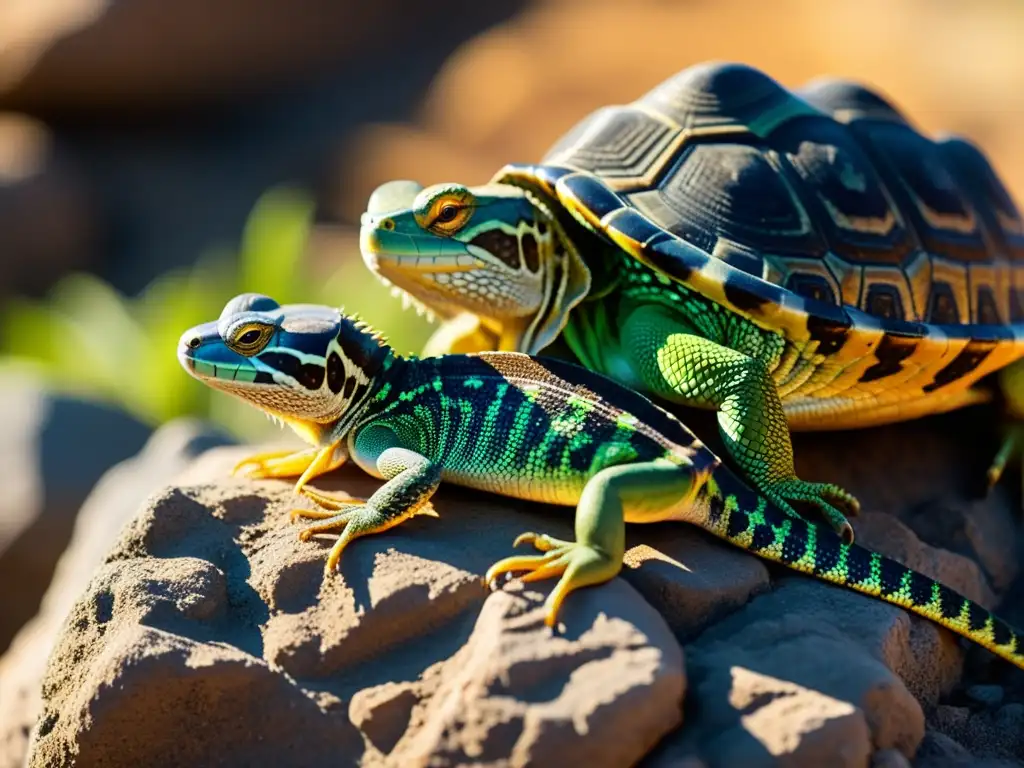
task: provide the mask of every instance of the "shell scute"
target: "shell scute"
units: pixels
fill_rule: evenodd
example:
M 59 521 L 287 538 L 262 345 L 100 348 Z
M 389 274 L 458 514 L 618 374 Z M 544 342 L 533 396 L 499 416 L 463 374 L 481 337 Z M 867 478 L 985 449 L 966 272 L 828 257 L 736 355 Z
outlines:
M 887 398 L 892 387 L 957 389 L 1024 354 L 1024 219 L 987 159 L 973 144 L 957 137 L 930 138 L 920 133 L 886 97 L 863 85 L 841 80 L 820 80 L 792 91 L 748 65 L 713 62 L 677 73 L 630 104 L 600 108 L 567 133 L 537 165 L 511 172 L 552 192 L 566 209 L 654 270 L 763 327 L 781 333 L 803 354 L 827 358 L 819 378 L 807 383 L 827 394 L 854 388 L 863 398 Z

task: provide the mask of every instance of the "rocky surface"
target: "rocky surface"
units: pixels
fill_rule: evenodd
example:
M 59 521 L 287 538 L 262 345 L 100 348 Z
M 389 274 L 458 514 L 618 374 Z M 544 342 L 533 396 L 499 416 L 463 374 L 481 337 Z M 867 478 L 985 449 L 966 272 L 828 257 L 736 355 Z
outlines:
M 322 567 L 331 536 L 301 543 L 287 513 L 296 504 L 287 482 L 228 479 L 225 471 L 250 448 L 210 451 L 146 504 L 127 526 L 70 611 L 42 680 L 43 708 L 32 736 L 29 765 L 225 764 L 510 765 L 574 763 L 616 766 L 868 766 L 1007 764 L 1024 756 L 1017 724 L 1024 705 L 1012 686 L 965 678 L 963 645 L 949 633 L 894 607 L 766 565 L 683 525 L 633 526 L 623 575 L 606 585 L 577 592 L 565 603 L 558 633 L 543 628 L 540 604 L 554 582 L 504 581 L 490 593 L 479 578 L 524 529 L 571 537 L 570 514 L 448 487 L 435 498 L 439 518 L 417 517 L 384 534 L 356 541 L 345 551 L 340 573 L 324 580 Z M 854 523 L 860 540 L 993 607 L 999 600 L 985 571 L 973 557 L 924 543 L 893 515 L 871 510 Z M 316 485 L 364 498 L 379 484 L 348 467 Z M 998 495 L 987 502 L 993 518 L 1013 513 Z M 990 659 L 985 667 L 1010 679 L 1017 671 Z
M 135 454 L 150 434 L 149 428 L 115 408 L 50 392 L 32 376 L 12 373 L 0 374 L 0 489 L 0 611 L 0 651 L 6 648 L 15 632 L 36 612 L 57 561 L 67 545 L 81 505 L 98 479 L 110 466 Z
M 23 765 L 30 731 L 42 711 L 41 684 L 48 657 L 60 633 L 65 618 L 97 566 L 103 562 L 124 524 L 136 514 L 148 495 L 170 481 L 198 455 L 209 448 L 229 442 L 220 432 L 195 422 L 183 420 L 167 424 L 152 435 L 139 454 L 118 464 L 104 474 L 88 497 L 76 519 L 70 544 L 61 556 L 37 614 L 15 636 L 10 647 L 0 660 L 0 768 L 16 768 Z M 14 579 L 14 585 L 26 585 L 26 578 Z

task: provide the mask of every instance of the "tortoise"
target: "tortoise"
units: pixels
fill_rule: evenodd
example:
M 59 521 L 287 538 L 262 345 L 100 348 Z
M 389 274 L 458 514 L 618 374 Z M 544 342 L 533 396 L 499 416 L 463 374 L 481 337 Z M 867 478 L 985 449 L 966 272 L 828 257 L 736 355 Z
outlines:
M 640 391 L 686 405 L 715 410 L 726 451 L 760 492 L 793 515 L 792 502 L 809 502 L 850 542 L 853 531 L 839 506 L 854 515 L 860 505 L 851 493 L 833 484 L 800 480 L 794 471 L 790 431 L 858 428 L 917 418 L 992 399 L 977 381 L 998 369 L 1010 415 L 1024 414 L 1024 382 L 1016 362 L 1024 353 L 1024 220 L 981 149 L 960 136 L 925 137 L 882 94 L 854 81 L 826 77 L 792 91 L 747 64 L 710 62 L 684 69 L 632 103 L 598 108 L 559 139 L 538 164 L 508 164 L 485 185 L 387 183 L 374 190 L 361 221 L 360 249 L 369 268 L 393 288 L 445 319 L 424 353 L 496 349 L 538 353 L 560 336 L 581 363 Z M 989 471 L 990 485 L 998 480 L 1022 433 L 1010 419 L 1010 430 Z

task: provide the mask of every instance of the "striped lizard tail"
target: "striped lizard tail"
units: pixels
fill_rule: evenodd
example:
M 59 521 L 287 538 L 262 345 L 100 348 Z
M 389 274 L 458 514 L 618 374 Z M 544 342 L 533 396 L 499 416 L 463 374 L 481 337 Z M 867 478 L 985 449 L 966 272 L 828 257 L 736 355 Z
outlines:
M 814 577 L 904 608 L 946 628 L 986 648 L 1019 668 L 1024 669 L 1024 635 L 981 606 L 944 585 L 895 561 L 856 544 L 847 545 L 829 529 L 786 514 L 757 494 L 726 470 L 718 469 L 698 494 L 706 504 L 707 518 L 696 523 L 720 538 L 757 556 Z

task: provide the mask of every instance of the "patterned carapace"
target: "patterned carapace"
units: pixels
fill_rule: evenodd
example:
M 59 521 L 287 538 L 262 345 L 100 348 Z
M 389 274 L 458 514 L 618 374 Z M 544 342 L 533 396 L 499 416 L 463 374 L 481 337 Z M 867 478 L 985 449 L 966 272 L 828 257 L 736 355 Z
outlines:
M 508 164 L 483 186 L 385 184 L 374 193 L 363 221 L 362 248 L 365 261 L 380 277 L 447 319 L 429 352 L 497 349 L 539 353 L 560 334 L 581 363 L 634 388 L 683 404 L 714 409 L 729 453 L 752 482 L 776 504 L 809 500 L 839 529 L 850 532 L 836 502 L 856 511 L 853 496 L 830 485 L 804 482 L 794 476 L 789 431 L 857 428 L 911 419 L 985 401 L 991 394 L 974 383 L 1024 357 L 1024 221 L 982 152 L 961 137 L 926 138 L 880 96 L 858 83 L 824 79 L 793 92 L 754 68 L 736 64 L 705 64 L 682 71 L 632 103 L 598 108 L 562 137 L 538 164 Z M 452 226 L 439 226 L 420 212 L 450 208 L 464 213 Z M 1024 393 L 1003 381 L 1010 414 L 1024 414 Z M 991 478 L 1000 474 L 1019 435 L 1011 437 L 993 464 Z M 528 267 L 524 249 L 514 258 L 515 245 L 528 241 L 539 246 Z

